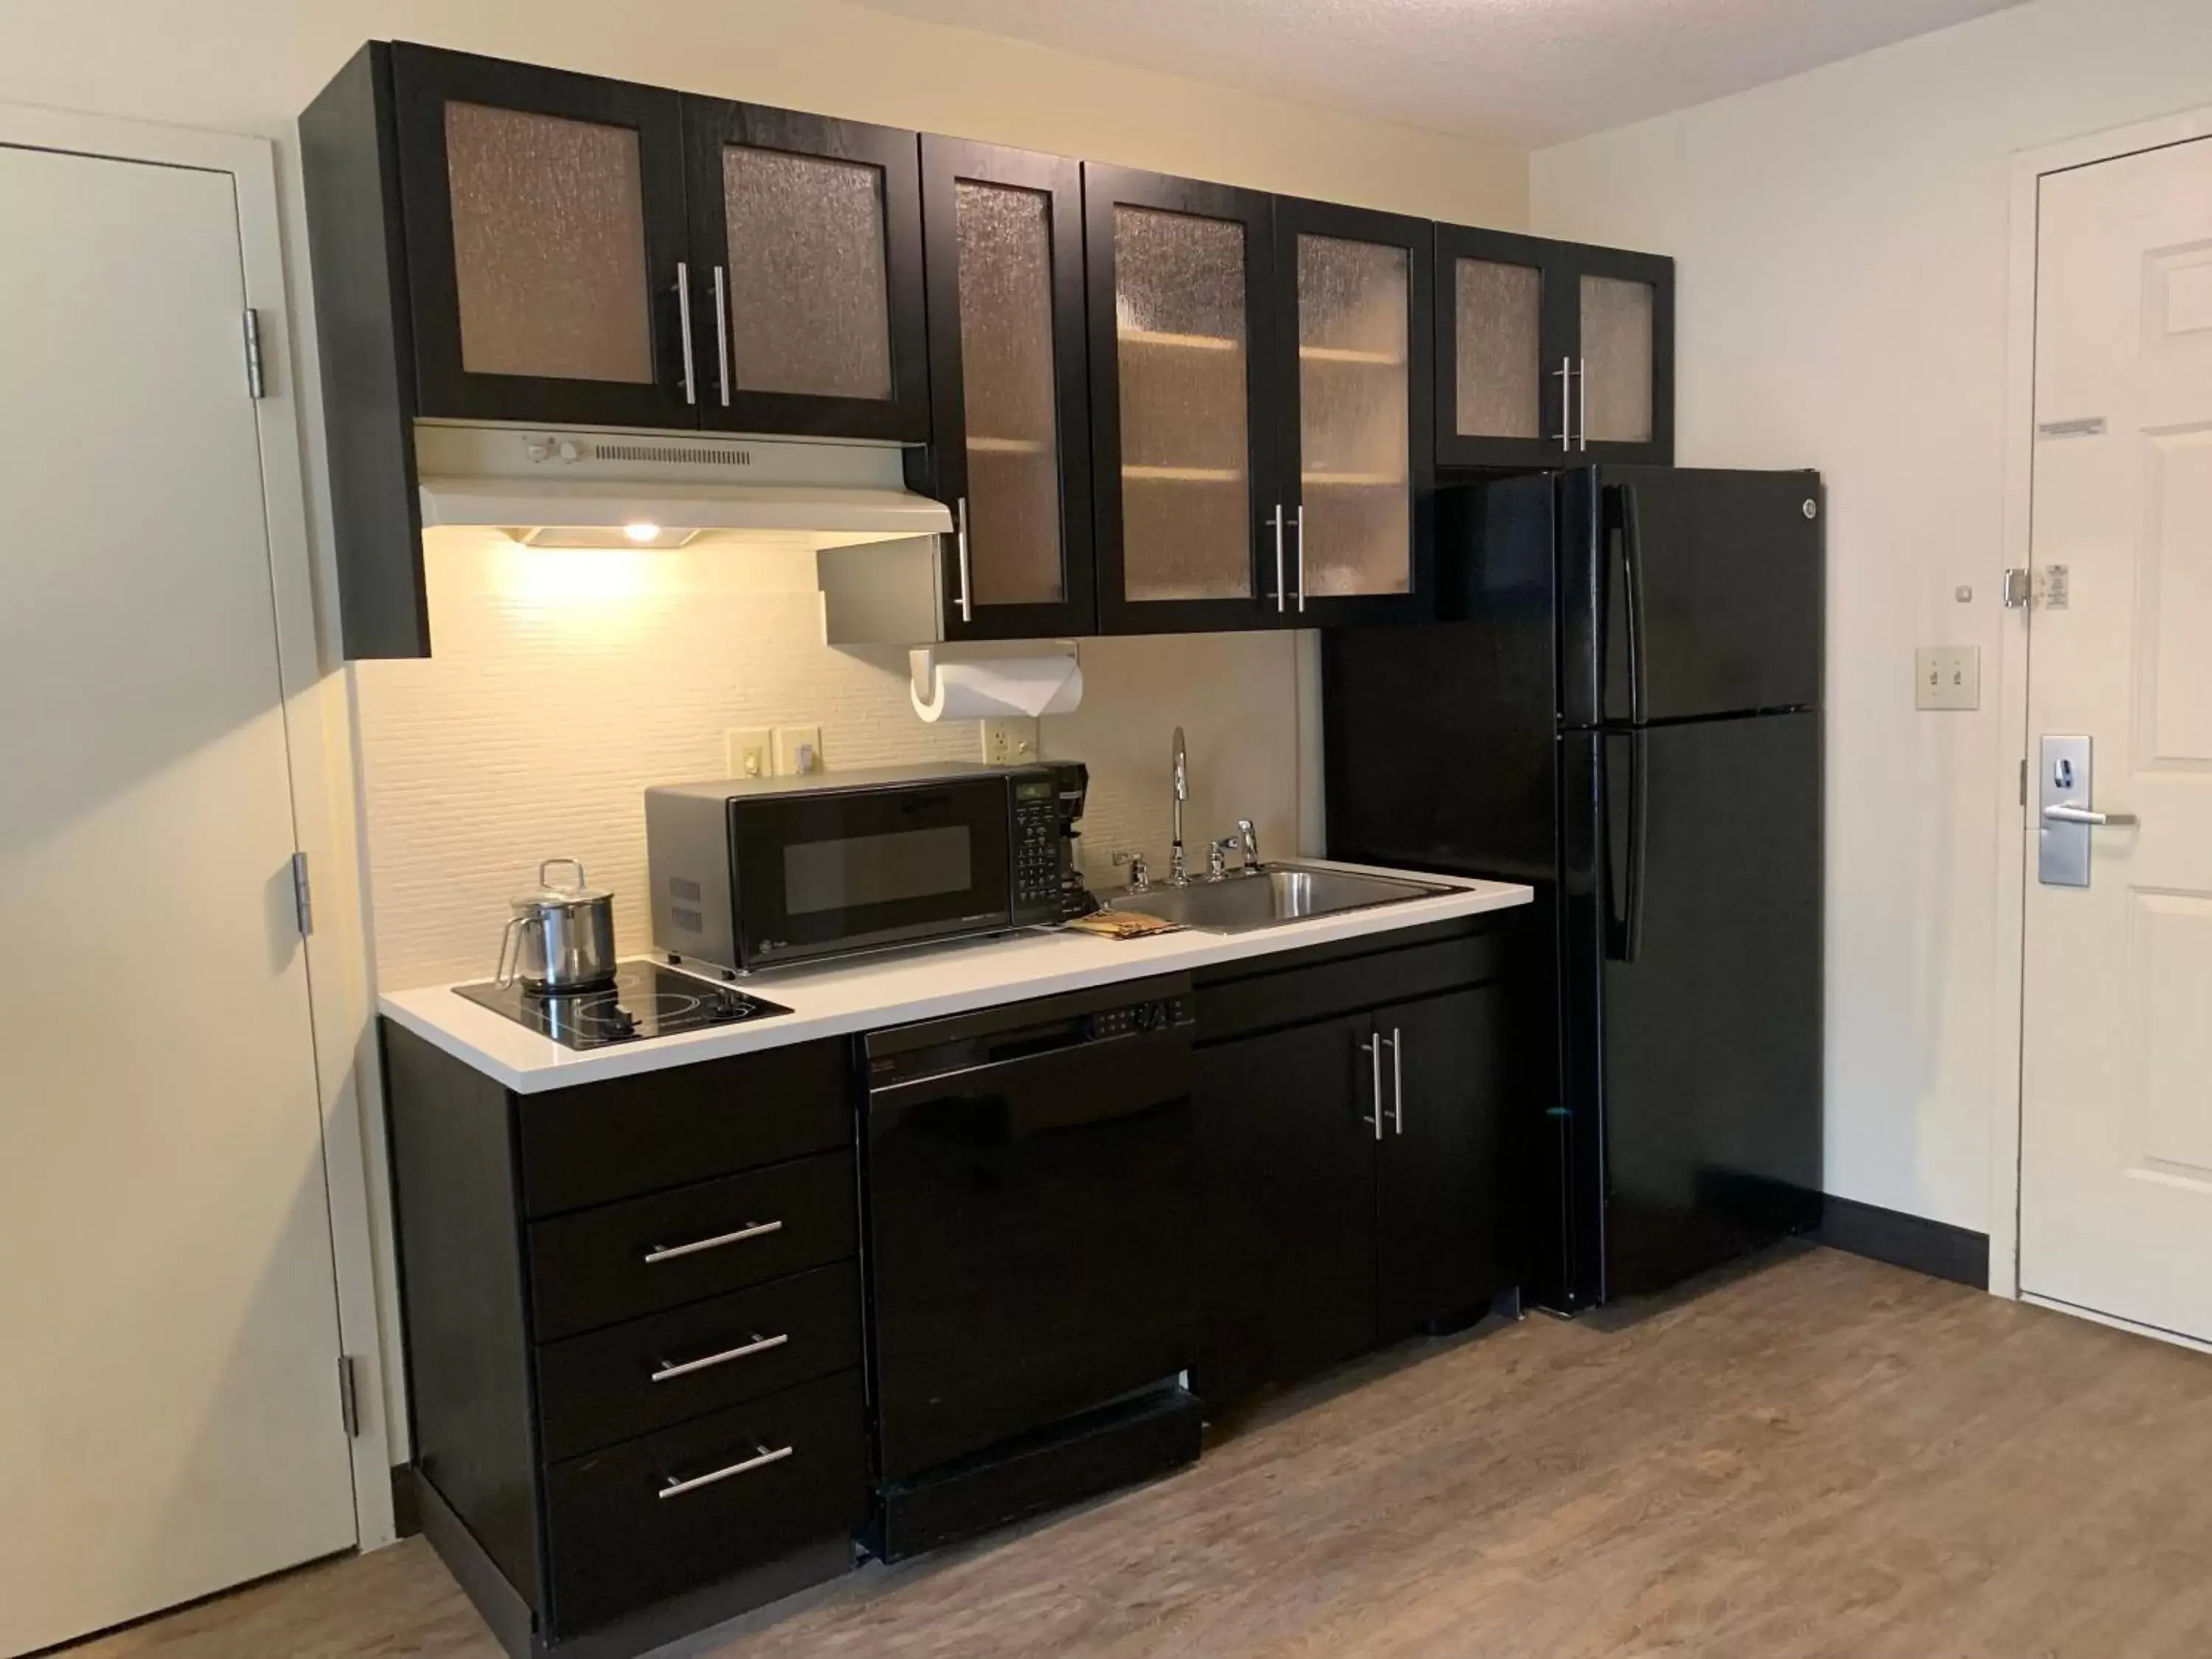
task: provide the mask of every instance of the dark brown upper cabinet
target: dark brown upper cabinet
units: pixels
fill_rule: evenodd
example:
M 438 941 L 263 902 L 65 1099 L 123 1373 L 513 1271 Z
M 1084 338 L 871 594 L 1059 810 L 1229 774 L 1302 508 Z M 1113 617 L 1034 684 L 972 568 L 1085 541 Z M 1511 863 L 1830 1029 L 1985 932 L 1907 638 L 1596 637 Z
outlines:
M 1260 192 L 1088 163 L 1084 167 L 1099 623 L 1109 633 L 1207 631 L 1294 625 L 1284 526 L 1295 506 L 1271 389 L 1280 384 L 1265 354 L 1279 324 L 1271 196 Z
M 918 139 L 913 131 L 689 95 L 681 100 L 688 168 L 692 331 L 701 423 L 709 428 L 921 443 L 931 438 L 925 325 Z
M 695 423 L 683 346 L 679 277 L 686 256 L 680 94 L 591 76 L 402 44 L 390 49 L 399 185 L 419 416 L 432 417 L 660 427 Z
M 1463 227 L 1436 226 L 1436 459 L 1442 465 L 1528 469 L 1610 459 L 1670 465 L 1673 458 L 1673 262 L 1667 258 Z
M 1427 222 L 1320 202 L 1277 197 L 1274 203 L 1275 271 L 1283 292 L 1278 337 L 1267 343 L 1267 356 L 1279 380 L 1268 404 L 1288 459 L 1283 472 L 1285 614 L 1297 625 L 1371 624 L 1432 617 L 1433 380 L 1432 233 Z M 1271 556 L 1277 526 L 1267 527 Z
M 1044 637 L 1097 632 L 1080 163 L 1063 158 L 926 135 L 921 143 L 923 222 L 933 447 L 909 453 L 911 480 L 951 507 L 957 526 L 951 556 L 942 561 L 944 631 L 948 639 Z

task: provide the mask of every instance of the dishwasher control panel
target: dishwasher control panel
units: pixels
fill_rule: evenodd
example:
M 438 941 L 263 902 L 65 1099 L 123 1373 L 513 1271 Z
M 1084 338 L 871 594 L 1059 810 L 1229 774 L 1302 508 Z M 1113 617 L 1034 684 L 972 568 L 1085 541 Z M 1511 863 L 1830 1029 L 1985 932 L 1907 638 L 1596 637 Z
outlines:
M 1188 999 L 1178 996 L 1133 1003 L 1091 1015 L 1090 1036 L 1093 1041 L 1158 1030 L 1191 1022 Z

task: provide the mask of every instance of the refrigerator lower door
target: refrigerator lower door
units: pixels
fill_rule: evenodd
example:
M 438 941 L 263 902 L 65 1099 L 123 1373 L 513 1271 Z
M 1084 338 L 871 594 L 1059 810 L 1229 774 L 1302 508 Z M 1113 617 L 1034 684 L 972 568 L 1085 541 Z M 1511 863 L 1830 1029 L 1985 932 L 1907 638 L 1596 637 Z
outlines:
M 1604 1300 L 1656 1291 L 1772 1238 L 1818 1222 L 1822 1158 L 1822 787 L 1820 716 L 1805 712 L 1570 736 L 1591 788 L 1588 897 L 1565 969 L 1569 1054 L 1584 1055 L 1581 1087 L 1568 1101 L 1601 1119 L 1602 1243 L 1595 1295 Z

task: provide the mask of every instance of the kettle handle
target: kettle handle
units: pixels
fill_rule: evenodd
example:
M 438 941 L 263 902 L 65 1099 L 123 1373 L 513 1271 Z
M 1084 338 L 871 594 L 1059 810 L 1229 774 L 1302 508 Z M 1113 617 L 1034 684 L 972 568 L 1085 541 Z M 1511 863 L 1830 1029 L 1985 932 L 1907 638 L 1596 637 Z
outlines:
M 515 915 L 510 918 L 503 930 L 494 983 L 497 988 L 504 988 L 514 984 L 520 974 L 521 966 L 520 950 L 521 931 L 532 925 L 542 925 L 542 917 L 535 913 Z M 512 968 L 508 965 L 511 952 L 514 958 Z
M 538 878 L 541 888 L 551 885 L 546 879 L 547 872 L 556 866 L 565 865 L 572 868 L 575 875 L 574 887 L 580 890 L 588 884 L 584 866 L 580 860 L 571 857 L 557 857 L 542 861 L 538 868 Z

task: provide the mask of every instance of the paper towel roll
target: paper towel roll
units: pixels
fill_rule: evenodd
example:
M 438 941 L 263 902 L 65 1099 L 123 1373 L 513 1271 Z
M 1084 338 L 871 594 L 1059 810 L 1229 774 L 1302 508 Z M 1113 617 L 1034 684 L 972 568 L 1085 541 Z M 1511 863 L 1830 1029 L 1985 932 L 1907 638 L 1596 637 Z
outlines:
M 1080 667 L 1073 656 L 1054 655 L 1037 658 L 1003 658 L 972 662 L 933 664 L 927 686 L 918 681 L 909 688 L 915 714 L 927 723 L 947 720 L 1038 716 L 1069 713 L 1079 705 L 1084 688 Z

